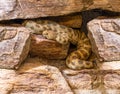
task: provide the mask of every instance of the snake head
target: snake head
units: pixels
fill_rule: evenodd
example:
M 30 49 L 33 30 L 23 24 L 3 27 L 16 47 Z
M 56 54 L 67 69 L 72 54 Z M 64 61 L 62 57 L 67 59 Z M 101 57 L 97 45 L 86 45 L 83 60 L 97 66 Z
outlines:
M 27 20 L 23 22 L 22 25 L 28 28 L 31 28 L 32 29 L 35 24 L 36 26 L 36 23 L 35 22 L 30 20 Z
M 26 27 L 27 28 L 31 29 L 32 31 L 32 33 L 36 34 L 40 34 L 41 35 L 44 29 L 41 25 L 36 23 L 35 21 L 28 20 L 26 21 L 22 24 L 22 25 Z

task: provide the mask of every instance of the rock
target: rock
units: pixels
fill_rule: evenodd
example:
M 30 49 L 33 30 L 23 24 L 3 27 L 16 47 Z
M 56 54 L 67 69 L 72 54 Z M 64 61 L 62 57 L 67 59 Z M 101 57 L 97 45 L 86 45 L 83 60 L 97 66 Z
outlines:
M 14 85 L 15 79 L 14 79 L 16 75 L 16 72 L 14 70 L 0 69 L 0 93 L 3 94 L 10 94 L 10 92 L 12 89 Z
M 20 68 L 17 70 L 16 71 L 14 70 L 0 69 L 0 93 L 3 94 L 119 94 L 120 92 L 120 80 L 119 82 L 120 76 L 120 70 L 115 70 L 107 69 L 105 70 L 101 68 L 99 69 L 95 69 L 73 70 L 69 69 L 64 65 L 65 60 L 51 60 L 35 57 L 37 58 L 28 58 L 26 59 L 24 64 L 22 64 Z
M 60 72 L 58 68 L 48 65 L 42 64 L 42 62 L 46 62 L 47 61 L 42 61 L 38 59 L 40 58 L 28 58 L 22 66 L 17 70 L 16 71 L 14 70 L 0 69 L 0 93 L 3 94 L 73 94 L 73 93 L 66 81 Z
M 101 82 L 104 84 L 104 87 L 107 91 L 107 89 L 111 90 L 109 89 L 118 89 L 119 91 L 120 87 L 120 79 L 119 81 L 120 77 L 120 71 L 108 71 L 104 72 L 106 71 L 100 71 L 104 73 L 102 73 L 102 78 L 105 79 Z
M 105 94 L 111 94 L 113 91 L 113 94 L 119 94 L 120 93 L 119 88 L 120 90 L 120 80 L 119 82 L 120 76 L 120 63 L 119 65 L 120 61 L 113 61 L 111 62 L 104 62 L 99 65 L 99 69 L 100 69 L 99 75 L 101 75 L 101 83 L 104 88 L 105 89 L 107 93 Z
M 99 63 L 99 68 L 102 70 L 114 70 L 112 71 L 116 70 L 120 70 L 120 61 L 114 61 L 110 62 L 107 62 Z
M 20 67 L 19 66 L 24 60 L 27 56 L 29 51 L 30 41 L 30 33 L 26 28 L 22 27 L 12 27 L 4 26 L 0 26 L 0 68 L 16 69 Z
M 120 72 L 119 70 L 115 71 L 116 70 L 112 71 L 114 70 L 75 70 L 65 69 L 64 71 L 63 69 L 63 74 L 65 78 L 74 92 L 76 93 L 74 94 L 112 94 L 109 92 L 113 92 L 113 94 L 119 94 L 120 92 L 119 90 L 120 86 L 120 80 L 119 82 L 120 76 Z
M 100 90 L 79 90 L 74 93 L 76 94 L 119 94 L 120 92 L 120 90 L 114 89 L 115 90 L 111 89 L 109 90 L 102 91 Z
M 93 90 L 98 88 L 100 84 L 100 83 L 99 79 L 100 81 L 98 74 L 97 76 L 98 71 L 96 70 L 77 70 L 65 69 L 61 72 L 63 72 L 63 74 L 71 87 L 76 94 L 80 94 L 78 93 L 77 92 L 80 90 Z
M 96 54 L 100 61 L 119 61 L 120 59 L 120 40 L 119 42 L 120 38 L 120 18 L 108 18 L 110 19 L 106 18 L 108 19 L 95 19 L 89 22 L 87 28 L 88 26 L 88 36 L 90 40 L 92 45 L 92 49 L 95 54 Z
M 14 7 L 15 9 L 17 2 L 16 4 L 16 0 L 7 0 L 3 1 L 5 0 L 0 0 L 0 17 L 1 17 L 7 14 L 8 13 L 9 13 L 14 10 Z
M 111 0 L 17 0 L 19 1 L 15 0 L 1 0 L 0 3 L 0 20 L 16 19 L 19 18 L 19 19 L 34 18 L 50 16 L 56 16 L 68 14 L 72 13 L 79 12 L 91 9 L 96 9 L 96 8 L 108 10 L 113 11 L 120 12 L 120 2 L 119 0 L 115 0 L 114 2 Z
M 76 14 L 72 15 L 68 15 L 56 17 L 49 18 L 54 21 L 55 21 L 60 24 L 63 25 L 64 25 L 71 28 L 80 28 L 82 24 L 82 16 L 79 14 Z
M 49 59 L 65 59 L 66 58 L 69 47 L 69 45 L 62 45 L 55 41 L 46 39 L 40 35 L 34 35 L 36 34 L 33 35 L 32 33 L 31 42 L 31 47 L 30 54 L 33 56 L 37 56 Z
M 17 71 L 17 75 L 18 74 L 15 81 L 13 89 L 12 89 L 10 94 L 23 94 L 21 93 L 28 94 L 73 94 L 73 93 L 67 83 L 62 75 L 59 70 L 55 67 L 48 65 L 44 65 L 40 60 L 36 58 L 37 59 L 28 58 L 30 59 L 27 59 L 23 66 Z

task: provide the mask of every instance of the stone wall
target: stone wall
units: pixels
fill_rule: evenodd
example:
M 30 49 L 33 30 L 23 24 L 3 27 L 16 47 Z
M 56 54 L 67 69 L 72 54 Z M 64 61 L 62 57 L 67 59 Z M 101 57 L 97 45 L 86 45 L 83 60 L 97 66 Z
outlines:
M 118 0 L 114 0 L 114 2 L 111 0 L 1 0 L 0 3 L 0 20 L 15 19 L 19 18 L 23 19 L 30 18 L 34 18 L 50 16 L 56 16 L 68 14 L 82 11 L 98 8 L 112 11 L 119 12 L 120 12 L 120 1 Z
M 103 0 L 0 0 L 0 21 L 1 19 L 0 26 L 0 94 L 120 94 L 120 43 L 119 38 L 120 40 L 120 0 Z M 77 49 L 73 46 L 69 45 L 62 45 L 56 41 L 45 39 L 42 35 L 31 34 L 31 30 L 26 28 L 21 24 L 25 19 L 29 19 L 33 20 L 44 19 L 55 21 L 60 24 L 75 29 L 79 29 L 85 32 L 88 36 L 90 40 L 92 47 L 92 53 L 88 60 L 95 62 L 95 67 L 91 69 L 73 70 L 68 68 L 65 63 L 65 60 L 68 54 Z

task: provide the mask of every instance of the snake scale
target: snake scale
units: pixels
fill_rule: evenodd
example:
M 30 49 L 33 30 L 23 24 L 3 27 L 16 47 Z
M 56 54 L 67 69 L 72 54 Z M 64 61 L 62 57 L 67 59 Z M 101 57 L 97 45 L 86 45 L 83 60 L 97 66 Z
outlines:
M 32 33 L 39 34 L 41 34 L 48 39 L 57 41 L 59 43 L 64 45 L 69 43 L 73 43 L 72 44 L 77 46 L 77 50 L 72 52 L 68 55 L 66 59 L 66 63 L 67 67 L 71 68 L 72 69 L 81 69 L 92 68 L 94 66 L 93 62 L 87 61 L 87 60 L 91 53 L 91 46 L 90 42 L 88 38 L 85 34 L 85 33 L 78 30 L 73 29 L 65 26 L 63 25 L 61 25 L 55 22 L 46 20 L 38 20 L 34 21 L 30 20 L 27 20 L 22 24 L 26 27 L 32 29 Z

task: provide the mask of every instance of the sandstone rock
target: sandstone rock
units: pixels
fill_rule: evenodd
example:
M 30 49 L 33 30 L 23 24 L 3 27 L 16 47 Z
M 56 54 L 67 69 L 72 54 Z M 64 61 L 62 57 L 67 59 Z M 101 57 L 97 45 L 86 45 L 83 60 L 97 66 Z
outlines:
M 56 17 L 52 17 L 51 20 L 53 20 L 62 25 L 64 25 L 68 27 L 75 28 L 80 28 L 82 23 L 82 16 L 79 14 L 76 14 L 72 15 L 68 15 Z
M 120 90 L 118 89 L 110 89 L 105 91 L 108 92 L 105 94 L 119 94 L 120 92 Z
M 116 63 L 114 62 L 110 62 L 108 63 L 106 62 L 99 66 L 99 64 L 97 69 L 86 70 L 88 69 L 80 70 L 74 70 L 68 69 L 65 65 L 65 60 L 49 60 L 40 58 L 38 61 L 42 66 L 42 64 L 45 65 L 49 65 L 54 66 L 60 69 L 62 73 L 66 80 L 67 81 L 74 92 L 76 94 L 109 94 L 113 93 L 114 94 L 118 94 L 120 93 L 119 88 L 119 82 L 118 80 L 120 79 L 119 77 L 120 77 L 119 73 L 120 73 L 118 66 L 116 69 L 115 66 L 117 64 L 119 64 L 119 62 L 115 62 L 117 63 L 112 67 L 112 64 Z M 34 61 L 29 60 L 32 62 Z M 34 65 L 29 65 L 32 66 Z M 116 82 L 118 81 L 118 83 Z M 108 67 L 109 66 L 111 67 Z
M 28 18 L 34 18 L 50 16 L 55 16 L 69 14 L 74 12 L 78 12 L 86 10 L 98 8 L 114 11 L 120 12 L 120 2 L 119 0 L 115 0 L 114 2 L 111 0 L 17 0 L 19 1 L 15 0 L 1 0 L 0 3 L 0 20 L 14 19 L 21 18 L 23 19 Z
M 0 93 L 3 94 L 73 94 L 73 93 L 67 83 L 62 75 L 59 70 L 55 67 L 53 67 L 49 65 L 42 64 L 43 62 L 47 62 L 45 60 L 43 61 L 38 58 L 28 58 L 22 66 L 16 71 L 14 70 L 0 69 Z
M 110 18 L 112 19 L 108 18 L 110 19 L 95 19 L 89 22 L 88 25 L 89 34 L 88 35 L 92 45 L 93 51 L 96 54 L 100 61 L 116 61 L 118 60 L 119 62 L 120 58 L 120 40 L 119 42 L 120 38 L 120 18 L 112 18 L 114 19 Z
M 107 62 L 99 63 L 99 68 L 102 70 L 114 70 L 112 71 L 116 70 L 120 70 L 120 61 L 114 61 L 110 62 Z
M 98 88 L 100 84 L 99 80 L 101 80 L 97 78 L 99 78 L 97 74 L 99 72 L 96 70 L 74 70 L 66 69 L 62 71 L 63 73 L 63 74 L 71 87 L 75 92 L 79 90 L 83 90 L 81 89 L 85 90 L 89 90 Z
M 66 58 L 69 47 L 69 45 L 62 45 L 54 41 L 46 39 L 40 35 L 32 35 L 31 40 L 31 50 L 30 51 L 31 55 L 36 56 L 36 55 L 40 57 L 51 59 L 65 59 Z
M 14 70 L 0 69 L 0 93 L 3 94 L 10 94 L 11 89 L 13 88 L 15 78 L 14 80 L 15 75 L 16 77 L 16 72 Z
M 23 94 L 21 93 L 26 94 L 73 94 L 73 93 L 67 83 L 62 75 L 59 70 L 55 67 L 54 67 L 47 65 L 43 65 L 42 62 L 38 61 L 40 60 L 36 58 L 32 59 L 31 57 L 31 59 L 27 59 L 27 60 L 24 64 L 20 69 L 20 70 L 17 71 L 17 75 L 18 74 L 15 80 L 14 86 L 13 89 L 12 89 L 10 94 Z
M 107 93 L 108 91 L 108 94 L 110 93 L 110 91 L 114 93 L 112 94 L 119 94 L 120 92 L 120 91 L 117 91 L 120 89 L 120 80 L 119 82 L 120 76 L 120 61 L 114 61 L 110 62 L 105 62 L 100 65 L 100 73 L 102 78 L 100 79 L 104 79 L 100 81 L 103 81 L 100 83 L 103 83 L 104 87 L 106 90 Z M 118 90 L 116 90 L 117 88 Z M 112 90 L 114 91 L 111 91 Z
M 27 56 L 29 51 L 30 41 L 30 33 L 26 28 L 22 27 L 12 27 L 4 26 L 0 26 L 0 68 L 9 68 L 9 69 L 13 68 L 17 69 L 19 66 Z
M 119 88 L 120 90 L 120 80 L 119 82 L 120 76 L 120 71 L 118 70 L 119 71 L 107 70 L 71 70 L 65 69 L 67 70 L 63 70 L 63 74 L 65 78 L 74 92 L 76 93 L 74 94 L 112 94 L 110 93 L 114 94 L 118 94 L 120 93 Z
M 120 70 L 112 70 L 108 69 L 105 70 L 101 68 L 102 69 L 92 69 L 86 70 L 88 69 L 80 70 L 72 70 L 67 68 L 64 64 L 65 60 L 51 60 L 35 57 L 37 58 L 30 58 L 26 59 L 25 63 L 16 71 L 14 70 L 0 69 L 0 93 L 3 94 L 119 94 L 120 92 L 120 80 L 119 82 L 120 76 Z M 59 70 L 60 68 L 61 72 Z M 61 73 L 62 71 L 62 75 Z M 70 88 L 71 86 L 71 90 Z
M 112 89 L 103 91 L 101 90 L 85 90 L 81 89 L 83 90 L 79 90 L 74 93 L 77 94 L 119 94 L 120 92 L 120 90 L 114 89 L 115 90 Z
M 102 74 L 102 78 L 105 79 L 101 82 L 103 83 L 106 90 L 109 89 L 118 89 L 119 91 L 120 87 L 120 79 L 119 81 L 120 77 L 120 71 L 105 71 L 107 72 L 104 71 L 105 72 L 102 71 L 100 72 L 104 72 Z
M 101 92 L 102 91 L 96 90 L 87 90 L 81 89 L 83 90 L 77 90 L 76 89 L 75 94 L 106 94 Z

